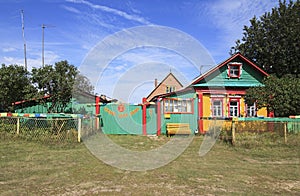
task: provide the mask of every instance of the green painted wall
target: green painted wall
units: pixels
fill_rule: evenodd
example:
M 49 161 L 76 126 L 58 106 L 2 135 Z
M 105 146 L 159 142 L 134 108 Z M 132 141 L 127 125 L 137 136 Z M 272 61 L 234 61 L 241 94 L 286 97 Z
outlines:
M 161 132 L 162 134 L 166 134 L 166 124 L 169 123 L 189 123 L 192 133 L 194 133 L 198 128 L 197 118 L 198 114 L 198 100 L 194 91 L 189 93 L 184 94 L 180 95 L 175 95 L 170 97 L 175 98 L 192 98 L 193 100 L 193 113 L 189 114 L 179 113 L 172 113 L 170 114 L 170 118 L 165 118 L 164 112 L 163 103 L 161 103 Z
M 73 113 L 84 114 L 91 115 L 89 116 L 95 115 L 95 107 L 94 102 L 90 103 L 81 103 L 76 101 L 76 99 L 72 99 L 70 103 L 67 106 L 65 110 L 65 113 Z M 27 103 L 22 105 L 18 105 L 14 112 L 17 113 L 48 113 L 47 108 L 48 108 L 52 105 L 51 104 L 50 102 L 46 103 L 48 105 L 46 106 L 45 106 L 42 104 L 31 102 L 32 103 Z
M 156 135 L 157 133 L 157 110 L 156 105 L 151 105 L 147 107 L 146 119 L 147 123 L 146 121 L 146 126 L 147 134 L 150 135 Z
M 250 65 L 238 58 L 237 58 L 232 62 L 237 62 L 242 63 L 242 67 L 241 70 L 242 72 L 240 78 L 232 78 L 228 77 L 227 66 L 223 66 L 217 71 L 208 76 L 205 80 L 201 81 L 197 84 L 193 86 L 199 86 L 218 87 L 222 86 L 231 87 L 250 87 L 254 86 L 263 85 L 262 83 L 263 79 L 263 75 L 261 74 Z

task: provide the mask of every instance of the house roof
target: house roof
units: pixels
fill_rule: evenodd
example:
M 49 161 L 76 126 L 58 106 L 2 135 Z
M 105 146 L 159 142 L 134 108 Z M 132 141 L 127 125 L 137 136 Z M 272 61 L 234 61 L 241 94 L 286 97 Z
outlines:
M 162 85 L 163 85 L 166 80 L 167 80 L 171 75 L 182 88 L 183 86 L 179 80 L 171 73 L 173 72 L 171 72 L 156 86 L 147 97 L 147 99 Z
M 228 63 L 231 62 L 237 58 L 241 58 L 239 59 L 248 64 L 254 71 L 259 73 L 260 75 L 264 77 L 269 75 L 264 71 L 240 53 L 237 53 L 232 56 L 223 62 L 209 70 L 203 74 L 197 77 L 186 87 L 177 91 L 154 96 L 151 100 L 152 102 L 160 97 L 164 97 L 171 96 L 175 94 L 179 94 L 183 93 L 188 92 L 194 89 L 194 87 L 202 86 L 205 87 L 218 87 L 218 85 L 222 86 L 225 84 L 207 83 L 206 81 L 203 83 L 199 84 L 199 82 L 210 76 L 215 76 L 212 74 L 214 74 L 224 66 L 227 66 Z M 227 83 L 226 86 L 229 87 L 251 87 L 257 85 L 254 83 L 249 83 L 249 81 L 247 81 L 239 80 L 239 84 L 235 83 Z
M 23 100 L 12 103 L 12 105 L 19 105 L 27 102 L 36 101 L 42 99 L 47 99 L 51 97 L 50 95 L 46 95 L 40 98 L 34 98 L 27 100 Z
M 43 99 L 48 99 L 52 96 L 50 95 L 46 95 L 40 98 L 31 98 L 33 99 L 18 101 L 11 104 L 13 105 L 19 105 L 24 103 L 33 102 Z M 81 90 L 79 89 L 72 95 L 80 95 L 89 99 L 94 100 L 97 95 L 92 94 Z M 100 98 L 100 102 L 105 103 L 115 102 L 118 100 L 110 98 L 104 95 L 101 95 Z
M 195 85 L 212 74 L 214 73 L 222 67 L 225 66 L 227 66 L 228 63 L 239 57 L 242 60 L 252 67 L 264 76 L 268 76 L 270 74 L 268 74 L 255 64 L 240 53 L 236 53 L 226 60 L 215 67 L 214 67 L 203 74 L 197 77 L 193 80 L 189 86 L 192 85 L 192 86 Z
M 188 87 L 180 89 L 181 90 L 171 92 L 169 93 L 161 94 L 157 95 L 152 98 L 151 98 L 150 102 L 157 100 L 159 98 L 171 96 L 177 94 L 182 94 L 187 92 L 194 91 L 194 89 L 192 87 L 188 86 Z

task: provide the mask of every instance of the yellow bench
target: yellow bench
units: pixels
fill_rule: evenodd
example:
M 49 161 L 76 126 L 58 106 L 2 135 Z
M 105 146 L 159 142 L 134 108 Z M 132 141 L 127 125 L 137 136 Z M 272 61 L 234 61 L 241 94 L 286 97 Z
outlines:
M 166 135 L 168 136 L 177 134 L 177 135 L 179 134 L 181 135 L 185 134 L 189 134 L 187 135 L 191 134 L 191 130 L 189 124 L 190 123 L 167 123 L 166 126 L 167 126 L 166 129 Z

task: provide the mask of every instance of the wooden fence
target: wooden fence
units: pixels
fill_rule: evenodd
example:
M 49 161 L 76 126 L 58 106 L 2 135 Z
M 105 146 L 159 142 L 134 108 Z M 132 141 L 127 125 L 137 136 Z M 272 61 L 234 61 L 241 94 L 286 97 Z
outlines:
M 282 118 L 235 118 L 217 119 L 211 118 L 206 120 L 209 127 L 207 134 L 214 135 L 214 136 L 218 135 L 219 138 L 223 140 L 230 141 L 234 145 L 236 141 L 241 139 L 246 140 L 247 138 L 254 137 L 257 139 L 263 135 L 268 134 L 275 138 L 280 139 L 286 143 L 287 143 L 287 138 L 288 134 L 295 134 L 300 133 L 300 119 Z

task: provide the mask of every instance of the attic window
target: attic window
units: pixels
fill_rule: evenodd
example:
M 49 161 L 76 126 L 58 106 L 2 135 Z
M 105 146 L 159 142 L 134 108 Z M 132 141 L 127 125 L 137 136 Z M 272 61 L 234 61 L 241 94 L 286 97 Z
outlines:
M 175 91 L 175 86 L 166 86 L 166 93 L 170 93 Z
M 231 78 L 240 78 L 241 74 L 241 68 L 242 64 L 240 63 L 229 63 L 228 66 L 228 76 Z

